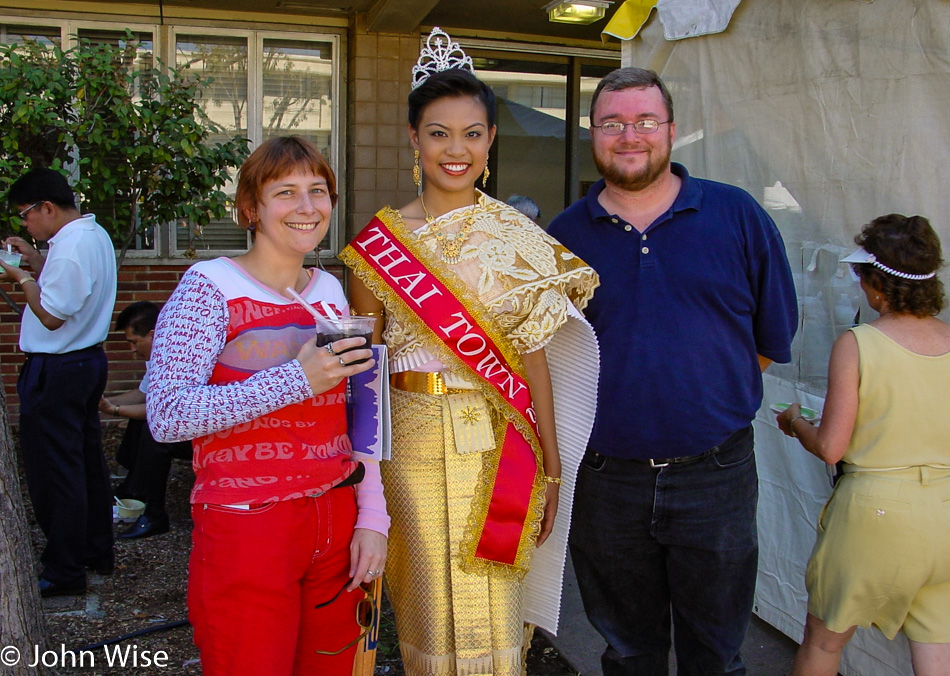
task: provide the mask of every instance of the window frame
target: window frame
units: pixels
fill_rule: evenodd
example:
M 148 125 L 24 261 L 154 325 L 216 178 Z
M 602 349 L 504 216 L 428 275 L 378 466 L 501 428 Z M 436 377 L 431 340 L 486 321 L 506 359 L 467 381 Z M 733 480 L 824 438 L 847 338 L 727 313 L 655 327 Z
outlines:
M 297 28 L 277 24 L 272 27 L 243 27 L 223 25 L 220 21 L 159 23 L 99 19 L 20 16 L 0 13 L 0 24 L 48 29 L 58 28 L 63 49 L 70 49 L 77 44 L 79 30 L 123 31 L 127 28 L 135 32 L 152 34 L 153 54 L 163 65 L 175 67 L 178 35 L 241 37 L 247 41 L 248 54 L 247 113 L 247 132 L 252 150 L 260 144 L 263 136 L 263 99 L 264 89 L 262 64 L 265 40 L 309 41 L 331 45 L 331 123 L 328 160 L 337 178 L 339 198 L 332 215 L 326 248 L 319 250 L 319 260 L 334 260 L 345 239 L 343 214 L 346 208 L 346 129 L 342 122 L 346 117 L 347 104 L 343 84 L 346 80 L 345 30 L 331 26 L 308 26 Z M 153 249 L 128 249 L 126 257 L 133 260 L 162 260 L 178 263 L 186 259 L 186 249 L 178 249 L 174 223 L 166 223 L 159 228 Z M 246 253 L 245 249 L 198 249 L 196 259 L 202 259 Z
M 564 209 L 581 197 L 579 131 L 581 119 L 586 113 L 580 110 L 580 87 L 583 66 L 602 66 L 615 64 L 618 69 L 622 66 L 621 51 L 606 48 L 602 49 L 519 42 L 508 43 L 485 39 L 460 37 L 457 42 L 472 58 L 513 58 L 523 61 L 533 61 L 566 65 L 565 150 Z

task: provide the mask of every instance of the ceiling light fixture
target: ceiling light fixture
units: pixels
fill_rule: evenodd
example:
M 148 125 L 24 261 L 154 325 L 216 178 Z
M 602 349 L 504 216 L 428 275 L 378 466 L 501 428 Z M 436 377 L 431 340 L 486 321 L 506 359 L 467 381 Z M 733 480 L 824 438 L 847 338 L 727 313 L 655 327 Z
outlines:
M 609 0 L 555 0 L 542 7 L 548 13 L 549 21 L 554 22 L 580 24 L 590 24 L 604 18 L 607 9 L 613 2 Z

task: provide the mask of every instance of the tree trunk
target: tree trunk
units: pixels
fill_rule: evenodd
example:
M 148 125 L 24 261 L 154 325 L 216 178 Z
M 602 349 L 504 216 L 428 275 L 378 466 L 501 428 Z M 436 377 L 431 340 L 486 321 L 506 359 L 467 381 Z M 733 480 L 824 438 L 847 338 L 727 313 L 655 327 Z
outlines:
M 0 387 L 0 674 L 38 674 L 51 672 L 39 667 L 29 668 L 35 646 L 47 647 L 47 639 L 45 623 L 32 562 L 29 528 L 25 517 L 10 430 L 5 394 Z

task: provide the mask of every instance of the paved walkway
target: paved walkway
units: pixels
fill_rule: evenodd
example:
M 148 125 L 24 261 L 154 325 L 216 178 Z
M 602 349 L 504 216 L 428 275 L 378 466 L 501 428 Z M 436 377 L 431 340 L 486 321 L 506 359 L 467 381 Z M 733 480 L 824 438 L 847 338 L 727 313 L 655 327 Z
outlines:
M 602 676 L 600 657 L 605 647 L 605 642 L 589 623 L 583 609 L 572 565 L 568 558 L 565 574 L 559 636 L 547 636 L 559 652 L 581 676 Z M 782 633 L 758 618 L 754 617 L 742 649 L 742 654 L 750 676 L 784 676 L 790 672 L 797 644 Z M 675 673 L 675 660 L 671 657 L 671 676 Z

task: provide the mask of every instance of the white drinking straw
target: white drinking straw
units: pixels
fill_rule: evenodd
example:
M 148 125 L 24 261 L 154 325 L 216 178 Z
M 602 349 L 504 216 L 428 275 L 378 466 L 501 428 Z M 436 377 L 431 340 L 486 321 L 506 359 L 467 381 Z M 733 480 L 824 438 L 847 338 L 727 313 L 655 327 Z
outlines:
M 328 304 L 325 301 L 321 300 L 319 302 L 321 307 L 333 323 L 340 324 L 340 318 Z
M 328 311 L 330 318 L 325 317 L 318 312 L 302 297 L 291 287 L 287 287 L 286 290 L 294 299 L 299 304 L 307 310 L 315 319 L 317 324 L 324 323 L 329 323 L 332 325 L 338 325 L 338 319 L 335 313 L 329 308 L 324 301 L 320 301 L 325 311 Z

